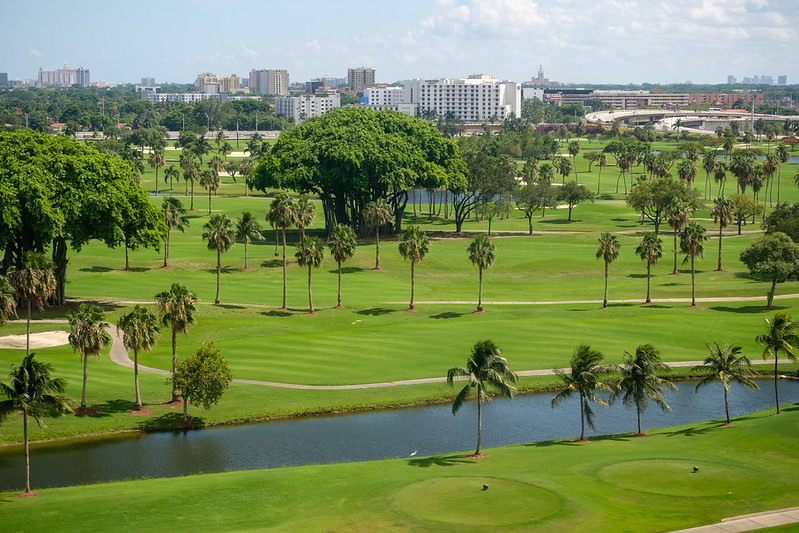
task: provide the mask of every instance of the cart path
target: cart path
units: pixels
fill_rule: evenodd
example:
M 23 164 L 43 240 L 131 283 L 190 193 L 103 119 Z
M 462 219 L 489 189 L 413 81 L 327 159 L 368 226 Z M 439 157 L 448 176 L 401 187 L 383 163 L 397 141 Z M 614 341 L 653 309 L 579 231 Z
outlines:
M 731 517 L 722 519 L 719 523 L 687 529 L 680 530 L 672 533 L 731 533 L 769 528 L 796 523 L 799 523 L 799 507 L 788 508 Z

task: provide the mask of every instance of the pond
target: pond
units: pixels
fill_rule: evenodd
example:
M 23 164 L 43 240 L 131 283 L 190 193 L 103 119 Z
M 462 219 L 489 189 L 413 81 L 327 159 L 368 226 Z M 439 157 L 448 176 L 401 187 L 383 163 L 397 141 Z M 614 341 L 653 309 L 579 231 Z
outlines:
M 168 477 L 233 470 L 273 468 L 294 465 L 360 461 L 397 457 L 422 456 L 473 450 L 476 443 L 476 403 L 471 401 L 453 417 L 450 404 L 333 416 L 314 417 L 190 431 L 152 433 L 75 443 L 36 445 L 31 446 L 31 481 L 33 489 L 150 477 Z M 483 447 L 490 447 L 574 437 L 579 435 L 579 409 L 576 397 L 553 409 L 550 405 L 552 393 L 517 396 L 514 400 L 497 399 L 484 406 Z M 667 400 L 673 411 L 665 413 L 651 403 L 641 419 L 645 428 L 673 426 L 724 417 L 723 393 L 719 384 L 715 383 L 695 393 L 695 382 L 680 382 L 676 392 L 670 392 Z M 751 391 L 734 384 L 730 393 L 731 417 L 773 407 L 774 400 L 773 381 L 761 380 L 759 390 Z M 596 407 L 596 432 L 589 435 L 635 432 L 635 412 L 624 408 L 620 402 L 608 408 Z M 19 447 L 0 451 L 0 490 L 21 490 L 24 486 L 24 455 Z M 782 380 L 780 384 L 780 396 L 784 404 L 799 403 L 799 380 Z

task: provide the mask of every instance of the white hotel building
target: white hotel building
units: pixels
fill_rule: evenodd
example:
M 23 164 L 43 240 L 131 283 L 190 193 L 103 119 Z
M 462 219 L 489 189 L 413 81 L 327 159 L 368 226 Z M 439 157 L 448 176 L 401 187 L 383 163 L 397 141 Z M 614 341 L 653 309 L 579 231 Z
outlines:
M 473 75 L 466 79 L 408 80 L 404 82 L 404 95 L 405 103 L 418 104 L 419 116 L 430 110 L 435 111 L 440 117 L 449 114 L 466 122 L 477 122 L 496 116 L 500 121 L 506 118 L 512 113 L 518 117 L 521 113 L 521 83 L 501 81 L 482 75 Z
M 298 124 L 309 118 L 316 116 L 320 116 L 333 109 L 340 107 L 340 95 L 336 93 L 324 97 L 311 95 L 307 95 L 296 97 L 281 97 L 275 98 L 275 114 L 289 118 L 293 117 L 296 123 Z

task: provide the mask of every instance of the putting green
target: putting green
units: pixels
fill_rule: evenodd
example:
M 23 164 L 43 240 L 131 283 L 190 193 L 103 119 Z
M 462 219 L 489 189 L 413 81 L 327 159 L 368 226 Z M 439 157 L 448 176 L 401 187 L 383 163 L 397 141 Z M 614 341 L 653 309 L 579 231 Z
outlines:
M 741 494 L 755 491 L 768 482 L 767 476 L 759 471 L 744 467 L 714 462 L 668 459 L 655 459 L 623 462 L 607 466 L 600 470 L 599 476 L 602 480 L 622 488 L 664 495 L 679 496 L 715 496 L 729 494 Z
M 489 477 L 445 477 L 429 479 L 406 486 L 395 496 L 395 506 L 400 510 L 417 518 L 429 521 L 453 524 L 466 524 L 474 526 L 498 526 L 529 522 L 547 517 L 558 511 L 561 505 L 559 497 L 545 489 L 518 481 Z M 487 490 L 483 489 L 484 485 L 488 485 Z

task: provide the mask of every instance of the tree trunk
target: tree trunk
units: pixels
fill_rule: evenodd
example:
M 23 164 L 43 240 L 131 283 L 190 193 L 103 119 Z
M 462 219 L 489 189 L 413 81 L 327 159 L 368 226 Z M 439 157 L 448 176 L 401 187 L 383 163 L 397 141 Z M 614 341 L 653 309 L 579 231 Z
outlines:
M 313 314 L 314 313 L 314 309 L 312 301 L 311 278 L 311 273 L 312 267 L 310 263 L 308 266 L 308 285 L 309 307 L 309 314 Z
M 768 309 L 772 309 L 772 305 L 776 288 L 777 280 L 776 275 L 773 279 L 772 283 L 771 288 L 767 296 L 767 304 L 766 308 Z
M 247 242 L 245 239 L 244 244 L 244 269 L 246 270 L 248 267 L 247 245 Z
M 647 259 L 647 290 L 645 303 L 649 304 L 650 303 L 651 303 L 650 295 L 651 277 L 651 264 Z
M 776 410 L 776 415 L 781 413 L 780 409 L 780 405 L 778 389 L 778 359 L 777 352 L 775 349 L 774 381 L 775 394 Z
M 282 230 L 282 255 L 283 277 L 283 300 L 282 309 L 287 310 L 287 273 L 286 250 L 286 236 L 285 227 Z
M 337 293 L 337 307 L 340 308 L 342 307 L 341 300 L 341 261 L 337 261 L 338 286 Z
M 176 337 L 177 331 L 173 326 L 172 331 L 172 375 L 174 376 L 176 369 L 177 360 L 176 349 Z M 172 402 L 176 402 L 180 400 L 180 396 L 179 392 L 173 383 L 172 396 Z
M 730 425 L 730 419 L 728 403 L 728 398 L 727 389 L 723 387 L 725 407 L 726 419 L 726 423 Z
M 129 265 L 129 249 L 128 244 L 126 239 L 125 246 L 125 271 L 129 271 L 130 270 Z
M 187 398 L 183 398 L 183 419 L 185 422 L 188 418 L 187 413 Z
M 193 211 L 194 209 L 193 204 L 194 206 L 194 189 L 193 184 L 194 180 L 192 178 L 191 183 L 190 211 Z
M 722 254 L 721 256 L 722 248 L 722 232 L 723 228 L 720 223 L 719 236 L 718 256 L 718 260 L 717 271 L 722 271 Z
M 212 202 L 212 192 L 210 187 L 209 186 L 208 193 L 208 202 L 209 206 L 208 215 L 210 216 L 212 212 L 211 206 Z
M 82 387 L 81 406 L 82 410 L 86 408 L 86 394 L 87 374 L 87 370 L 88 354 L 81 354 L 83 361 L 83 382 Z
M 677 228 L 674 228 L 673 233 L 674 239 L 673 256 L 673 270 L 672 274 L 677 274 L 677 258 L 678 254 L 677 243 L 677 236 L 678 232 Z
M 532 214 L 532 213 L 529 214 L 531 215 L 527 217 L 528 219 L 528 235 L 532 235 L 533 233 Z
M 477 409 L 477 445 L 475 455 L 479 455 L 481 452 L 481 437 L 482 415 L 482 404 L 480 392 L 478 388 Z
M 693 254 L 691 257 L 691 274 L 692 298 L 692 302 L 691 306 L 694 307 L 696 306 L 695 295 L 695 260 Z
M 579 397 L 580 405 L 580 412 L 581 428 L 581 432 L 580 439 L 581 441 L 585 439 L 584 430 L 585 432 L 584 404 L 583 393 L 584 392 L 580 391 L 580 399 Z
M 411 292 L 409 309 L 412 310 L 414 309 L 414 289 L 415 273 L 414 266 L 415 268 L 415 263 L 412 259 L 411 262 Z
M 28 426 L 28 420 L 27 411 L 23 409 L 23 432 L 24 444 L 25 456 L 26 478 L 26 482 L 25 493 L 31 493 L 30 482 L 30 453 L 29 449 Z
M 169 240 L 170 233 L 168 229 L 166 236 L 165 243 L 164 260 L 163 267 L 167 267 L 169 244 L 170 238 Z
M 638 435 L 642 434 L 641 419 L 641 412 L 640 408 L 637 403 L 636 405 L 637 415 L 637 419 Z
M 605 278 L 604 291 L 603 308 L 607 308 L 608 296 L 607 298 L 608 292 L 608 262 L 606 259 L 605 264 Z
M 135 398 L 136 410 L 142 410 L 142 403 L 140 398 L 140 394 L 138 376 L 138 349 L 134 347 L 134 370 L 135 392 Z
M 482 302 L 482 277 L 483 271 L 482 267 L 479 267 L 479 283 L 478 298 L 478 302 L 477 311 L 479 312 L 483 311 Z
M 375 266 L 375 270 L 379 270 L 379 225 L 375 227 L 376 231 L 376 255 Z
M 32 307 L 30 298 L 28 298 L 27 303 L 27 310 L 26 333 L 26 356 L 30 356 L 30 333 L 31 311 L 31 307 Z
M 221 264 L 221 251 L 217 248 L 217 253 L 216 284 L 216 291 L 215 304 L 220 304 L 220 299 L 219 297 L 220 293 L 220 286 Z
M 57 306 L 63 306 L 65 302 L 65 288 L 67 267 L 68 263 L 67 256 L 67 246 L 66 241 L 63 237 L 59 237 L 53 240 L 53 250 L 52 255 L 54 267 L 54 273 L 56 280 L 55 301 Z

